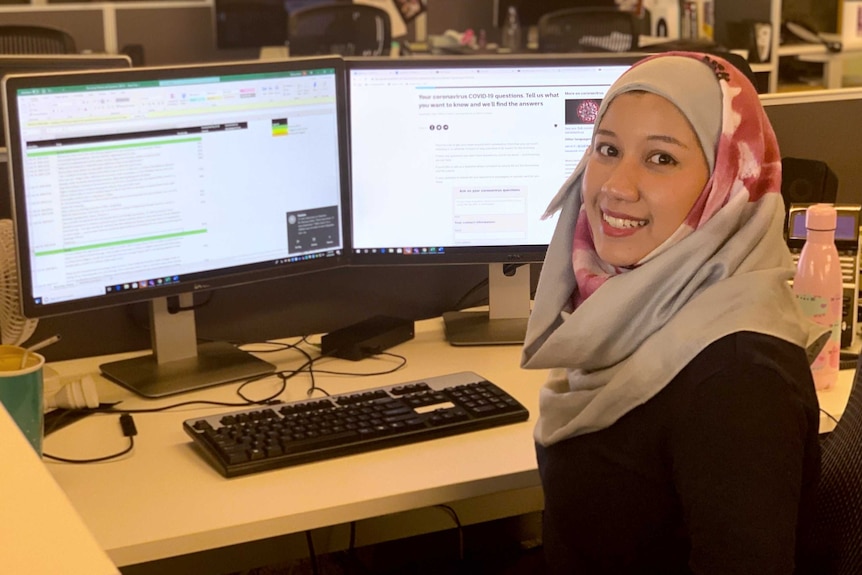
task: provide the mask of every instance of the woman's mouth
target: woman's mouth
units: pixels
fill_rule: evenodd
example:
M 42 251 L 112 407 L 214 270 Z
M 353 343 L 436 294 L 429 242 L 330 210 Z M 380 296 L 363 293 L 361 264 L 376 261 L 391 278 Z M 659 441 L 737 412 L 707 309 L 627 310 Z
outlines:
M 602 219 L 604 223 L 614 229 L 621 230 L 626 230 L 635 229 L 646 226 L 649 221 L 645 220 L 624 218 L 612 216 L 602 211 Z

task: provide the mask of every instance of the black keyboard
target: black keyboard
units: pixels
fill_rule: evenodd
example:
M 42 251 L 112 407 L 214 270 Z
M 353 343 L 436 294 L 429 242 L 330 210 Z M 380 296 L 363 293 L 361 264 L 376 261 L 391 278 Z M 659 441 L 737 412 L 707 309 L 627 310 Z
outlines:
M 234 412 L 186 420 L 182 427 L 200 447 L 207 460 L 226 478 L 451 435 L 527 420 L 530 414 L 525 407 L 498 386 L 471 372 L 461 372 L 384 387 L 263 407 L 259 406 Z

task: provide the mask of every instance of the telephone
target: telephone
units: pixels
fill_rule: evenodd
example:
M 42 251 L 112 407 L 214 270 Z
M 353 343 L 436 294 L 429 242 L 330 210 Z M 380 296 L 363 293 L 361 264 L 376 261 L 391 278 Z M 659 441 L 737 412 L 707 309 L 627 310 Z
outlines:
M 826 38 L 812 26 L 801 21 L 788 19 L 782 23 L 780 40 L 782 45 L 787 44 L 812 43 L 823 44 L 830 52 L 840 52 L 843 44 L 839 41 L 831 40 Z

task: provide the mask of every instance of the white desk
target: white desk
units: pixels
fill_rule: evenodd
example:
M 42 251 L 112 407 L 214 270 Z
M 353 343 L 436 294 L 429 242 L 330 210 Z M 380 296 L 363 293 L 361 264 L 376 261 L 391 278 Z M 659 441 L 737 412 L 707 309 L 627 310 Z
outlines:
M 519 369 L 519 346 L 459 348 L 449 346 L 443 339 L 441 319 L 416 322 L 416 339 L 390 350 L 407 356 L 407 367 L 392 374 L 371 378 L 317 375 L 317 385 L 333 393 L 395 383 L 462 370 L 472 370 L 496 382 L 520 400 L 532 413 L 529 421 L 485 431 L 225 480 L 198 455 L 182 430 L 181 421 L 204 413 L 225 411 L 230 408 L 192 408 L 134 416 L 139 433 L 133 454 L 120 461 L 91 465 L 47 464 L 50 470 L 107 554 L 120 567 L 362 520 L 373 521 L 378 540 L 415 534 L 407 524 L 386 525 L 367 518 L 385 516 L 403 519 L 409 511 L 444 503 L 461 505 L 465 524 L 541 510 L 541 493 L 532 440 L 539 390 L 546 372 Z M 117 415 L 94 415 L 46 438 L 45 452 L 72 457 L 93 457 L 122 450 L 128 442 L 120 433 Z M 156 406 L 194 398 L 234 400 L 235 384 L 161 400 L 143 400 L 98 377 L 102 402 L 122 399 L 124 408 Z M 837 416 L 842 410 L 853 374 L 844 373 L 836 389 L 821 394 L 826 409 Z M 393 365 L 389 361 L 321 361 L 319 369 L 369 372 Z M 61 375 L 97 374 L 97 359 L 85 359 L 51 364 Z M 285 399 L 303 399 L 309 376 L 302 375 L 290 380 Z M 265 357 L 285 368 L 302 362 L 295 352 L 280 352 Z M 440 512 L 436 529 L 453 527 Z M 263 384 L 262 397 L 276 382 L 272 379 Z
M 54 575 L 60 573 L 79 573 L 91 575 L 114 575 L 119 573 L 83 523 L 80 517 L 44 466 L 30 444 L 4 408 L 0 407 L 0 456 L 3 462 L 0 473 L 0 569 L 5 573 L 16 573 L 34 575 Z
M 491 519 L 541 509 L 539 482 L 532 439 L 539 390 L 545 372 L 519 369 L 519 346 L 453 348 L 443 341 L 441 319 L 416 322 L 416 339 L 391 350 L 406 355 L 409 364 L 397 373 L 371 378 L 316 375 L 317 385 L 332 393 L 389 384 L 463 370 L 473 370 L 504 387 L 530 409 L 531 419 L 526 422 L 449 438 L 230 479 L 223 478 L 196 453 L 180 425 L 184 419 L 231 408 L 185 408 L 162 413 L 134 415 L 138 433 L 134 453 L 120 461 L 88 465 L 46 464 L 107 554 L 119 567 L 389 514 L 475 498 Z M 119 451 L 128 443 L 121 434 L 117 415 L 95 415 L 46 437 L 44 452 L 82 459 Z M 160 400 L 143 400 L 98 377 L 101 402 L 122 399 L 126 408 L 163 405 L 194 398 L 236 401 L 234 384 Z M 393 366 L 394 362 L 325 360 L 317 368 L 369 373 Z M 63 377 L 97 372 L 97 360 L 92 358 L 51 364 Z M 302 399 L 309 383 L 307 374 L 290 380 L 286 399 Z M 302 363 L 296 352 L 279 352 L 265 357 L 285 368 Z M 261 384 L 264 396 L 279 383 L 273 377 Z M 500 502 L 485 499 L 502 493 Z

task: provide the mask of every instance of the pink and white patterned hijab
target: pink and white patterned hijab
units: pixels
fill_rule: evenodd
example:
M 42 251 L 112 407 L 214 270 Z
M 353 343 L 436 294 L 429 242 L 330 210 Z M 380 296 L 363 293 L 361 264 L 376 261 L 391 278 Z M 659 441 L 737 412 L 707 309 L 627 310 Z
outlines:
M 598 113 L 597 126 L 613 97 L 636 89 L 661 95 L 678 107 L 694 128 L 710 168 L 710 178 L 684 223 L 670 238 L 630 269 L 616 269 L 600 259 L 595 251 L 582 205 L 581 184 L 588 151 L 548 208 L 548 214 L 561 212 L 542 270 L 522 355 L 522 367 L 552 369 L 540 395 L 540 412 L 534 438 L 545 446 L 568 437 L 608 427 L 630 410 L 651 398 L 706 346 L 728 334 L 745 330 L 772 335 L 803 347 L 813 344 L 822 331 L 803 316 L 787 283 L 795 270 L 783 236 L 784 206 L 780 192 L 781 164 L 777 141 L 753 86 L 741 72 L 720 57 L 695 53 L 673 52 L 647 57 L 623 74 L 608 92 Z

